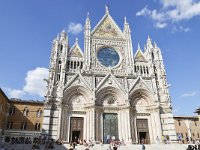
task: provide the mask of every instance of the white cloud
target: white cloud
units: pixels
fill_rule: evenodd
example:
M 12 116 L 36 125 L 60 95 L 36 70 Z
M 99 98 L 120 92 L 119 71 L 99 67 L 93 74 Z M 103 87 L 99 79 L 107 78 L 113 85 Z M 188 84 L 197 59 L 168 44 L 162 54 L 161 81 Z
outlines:
M 155 27 L 161 29 L 166 27 L 167 25 L 167 23 L 165 23 L 157 22 L 155 25 Z
M 180 27 L 173 26 L 173 30 L 171 31 L 176 32 L 189 32 L 191 29 L 187 27 L 179 26 Z
M 67 31 L 70 33 L 74 34 L 75 35 L 79 34 L 81 31 L 82 33 L 83 27 L 80 23 L 76 23 L 72 22 L 68 25 L 68 27 Z
M 15 98 L 19 98 L 23 97 L 24 94 L 25 96 L 25 92 L 21 90 L 12 89 L 8 88 L 5 88 L 5 89 L 8 93 L 10 98 L 11 97 Z
M 27 72 L 27 75 L 25 81 L 26 81 L 26 85 L 23 87 L 23 91 L 33 95 L 38 95 L 42 97 L 45 95 L 46 89 L 46 84 L 43 79 L 48 77 L 48 69 L 46 68 L 38 68 L 40 67 L 36 68 L 35 70 L 31 70 Z
M 21 98 L 25 97 L 29 95 L 34 95 L 38 96 L 43 97 L 45 96 L 46 88 L 46 82 L 43 80 L 46 78 L 48 78 L 48 74 L 49 72 L 47 68 L 43 68 L 37 67 L 36 69 L 28 71 L 26 75 L 25 82 L 26 80 L 26 82 L 22 90 L 17 89 L 5 88 L 4 88 L 7 92 L 9 97 L 12 98 Z
M 187 32 L 191 30 L 190 28 L 186 27 L 186 28 L 182 26 L 181 26 L 178 28 L 182 31 Z
M 166 24 L 168 23 L 169 25 L 169 22 L 173 24 L 181 21 L 188 20 L 196 16 L 200 16 L 200 1 L 194 0 L 161 0 L 161 9 L 158 10 L 154 9 L 152 10 L 150 9 L 146 6 L 141 10 L 136 13 L 136 16 L 144 16 L 148 17 L 154 21 L 155 21 L 155 25 L 154 26 L 158 28 L 160 27 L 163 28 L 167 26 Z M 181 31 L 187 32 L 191 30 L 188 27 Z M 180 26 L 179 28 L 181 28 Z
M 192 97 L 198 94 L 197 93 L 196 91 L 191 91 L 193 92 L 188 92 L 181 95 L 181 97 Z

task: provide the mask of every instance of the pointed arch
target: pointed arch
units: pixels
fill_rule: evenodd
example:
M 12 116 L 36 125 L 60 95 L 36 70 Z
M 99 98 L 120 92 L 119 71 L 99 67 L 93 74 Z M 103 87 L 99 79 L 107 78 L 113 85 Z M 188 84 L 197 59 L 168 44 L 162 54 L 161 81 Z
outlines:
M 153 104 L 154 98 L 154 97 L 151 92 L 143 88 L 139 89 L 136 89 L 131 92 L 129 96 L 130 104 L 130 106 L 135 106 L 137 103 L 139 99 L 143 99 L 147 104 L 148 106 Z
M 82 86 L 76 85 L 78 86 L 73 86 L 69 88 L 65 89 L 63 98 L 62 103 L 64 104 L 71 105 L 72 103 L 73 97 L 76 96 L 80 96 L 84 98 L 85 102 L 86 103 L 90 103 L 90 101 L 92 98 L 92 94 L 90 90 Z
M 107 87 L 106 87 L 100 90 L 96 93 L 96 100 L 95 104 L 99 106 L 103 106 L 105 103 L 110 104 L 108 103 L 116 105 L 121 105 L 125 104 L 125 95 L 120 89 L 109 86 Z

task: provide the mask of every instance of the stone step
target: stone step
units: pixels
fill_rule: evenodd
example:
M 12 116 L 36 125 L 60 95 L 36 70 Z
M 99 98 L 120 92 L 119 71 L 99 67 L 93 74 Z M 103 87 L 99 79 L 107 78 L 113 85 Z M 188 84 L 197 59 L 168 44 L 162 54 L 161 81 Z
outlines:
M 187 144 L 152 144 L 150 145 L 145 145 L 146 149 L 144 150 L 186 150 L 188 146 Z M 8 149 L 8 150 L 12 150 L 12 148 L 15 148 L 15 150 L 31 150 L 32 145 L 28 144 L 14 144 L 12 145 L 6 145 Z M 120 150 L 142 150 L 142 146 L 140 145 L 124 145 L 126 146 L 121 146 L 117 149 Z M 90 150 L 107 150 L 109 146 L 108 144 L 104 144 L 103 146 L 97 144 L 90 148 Z M 70 147 L 69 146 L 68 144 L 60 145 L 62 146 L 54 144 L 54 150 L 65 150 Z M 85 147 L 81 145 L 77 145 L 79 146 L 76 146 L 76 150 L 85 150 Z M 40 148 L 42 150 L 44 149 L 44 145 L 41 145 Z

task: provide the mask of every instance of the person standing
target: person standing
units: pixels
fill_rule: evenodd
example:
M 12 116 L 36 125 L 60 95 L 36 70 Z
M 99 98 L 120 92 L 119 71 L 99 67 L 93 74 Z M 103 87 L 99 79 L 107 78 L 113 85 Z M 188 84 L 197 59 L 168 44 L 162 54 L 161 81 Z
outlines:
M 145 146 L 146 145 L 142 144 L 142 150 L 145 150 Z

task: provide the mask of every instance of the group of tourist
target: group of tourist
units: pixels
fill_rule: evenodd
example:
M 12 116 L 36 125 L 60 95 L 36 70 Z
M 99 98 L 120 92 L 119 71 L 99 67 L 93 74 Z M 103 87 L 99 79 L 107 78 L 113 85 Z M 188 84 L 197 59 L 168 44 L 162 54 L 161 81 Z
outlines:
M 9 142 L 11 144 L 32 144 L 32 148 L 33 150 L 35 149 L 39 149 L 41 145 L 45 145 L 45 149 L 53 149 L 54 147 L 54 143 L 59 144 L 59 145 L 63 144 L 63 141 L 61 140 L 59 140 L 55 142 L 54 141 L 53 139 L 50 139 L 46 136 L 41 136 L 32 138 L 28 137 L 8 137 L 8 135 L 5 139 L 5 142 Z
M 196 145 L 188 145 L 188 148 L 185 150 L 200 150 L 200 143 L 199 145 L 195 144 Z
M 32 142 L 31 138 L 29 137 L 12 137 L 6 136 L 5 138 L 5 142 L 10 142 L 12 144 L 31 144 Z
M 79 139 L 81 140 L 77 139 L 74 139 L 76 140 L 71 141 L 69 145 L 68 150 L 73 150 L 75 149 L 77 145 L 83 145 L 85 148 L 85 150 L 89 150 L 96 144 L 101 144 L 99 145 L 103 146 L 103 142 L 102 140 L 96 141 L 95 141 L 91 139 L 87 141 L 85 140 Z M 125 140 L 109 140 L 109 143 L 106 144 L 110 144 L 109 145 L 107 150 L 117 150 L 120 146 L 125 145 L 126 145 L 124 141 Z
M 200 140 L 198 139 L 195 140 L 194 138 L 186 136 L 185 141 L 186 139 L 187 144 L 194 144 Z M 182 137 L 180 133 L 177 137 L 178 143 L 180 144 L 184 143 L 184 139 Z

